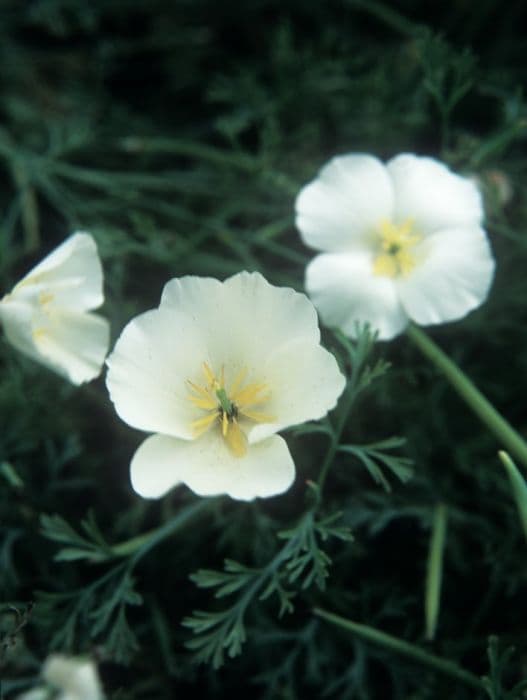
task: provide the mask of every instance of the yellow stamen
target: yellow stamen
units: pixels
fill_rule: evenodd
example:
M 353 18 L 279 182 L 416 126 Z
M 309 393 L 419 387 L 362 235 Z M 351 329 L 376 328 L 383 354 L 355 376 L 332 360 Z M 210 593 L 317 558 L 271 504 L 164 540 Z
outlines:
M 192 422 L 191 425 L 195 437 L 199 436 L 208 430 L 217 417 L 217 413 L 214 412 Z
M 382 221 L 379 226 L 379 230 L 381 241 L 381 250 L 373 262 L 373 270 L 374 274 L 393 278 L 408 275 L 417 263 L 413 250 L 421 240 L 421 236 L 413 231 L 413 222 L 410 218 L 402 223 L 398 225 L 386 220 Z
M 247 437 L 235 419 L 229 425 L 229 430 L 224 436 L 227 444 L 232 453 L 237 457 L 243 457 L 247 451 Z
M 187 379 L 187 383 L 195 393 L 199 394 L 206 398 L 212 397 L 209 391 L 209 390 L 203 387 L 201 387 L 193 382 Z
M 41 340 L 47 336 L 48 334 L 45 328 L 39 327 L 41 328 L 37 328 L 32 331 L 32 336 L 35 341 L 37 341 Z
M 190 424 L 195 438 L 198 437 L 211 428 L 216 423 L 229 449 L 235 457 L 241 457 L 246 454 L 248 442 L 244 431 L 239 422 L 240 417 L 244 421 L 249 420 L 257 423 L 274 422 L 275 418 L 271 415 L 258 410 L 252 410 L 252 407 L 265 403 L 270 397 L 266 383 L 252 383 L 242 386 L 248 371 L 245 367 L 238 371 L 228 391 L 226 387 L 225 372 L 223 365 L 218 377 L 205 361 L 201 367 L 206 381 L 206 386 L 201 386 L 189 380 L 187 382 L 190 392 L 187 398 L 197 409 L 208 411 L 206 415 L 195 420 Z
M 219 383 L 216 378 L 213 372 L 209 366 L 206 362 L 203 362 L 202 368 L 208 383 L 212 387 L 216 388 L 217 384 L 219 387 Z
M 212 410 L 216 408 L 216 403 L 212 397 L 202 398 L 195 396 L 189 395 L 188 400 L 192 402 L 196 407 L 201 408 L 207 410 Z
M 259 397 L 258 394 L 267 389 L 267 384 L 259 384 L 253 383 L 234 393 L 231 392 L 232 400 L 239 405 L 253 405 L 257 403 L 260 403 L 266 399 L 266 397 Z
M 231 396 L 234 396 L 243 382 L 247 373 L 247 368 L 243 367 L 238 373 L 233 381 L 229 392 Z
M 43 306 L 53 301 L 55 297 L 55 295 L 49 292 L 41 292 L 39 295 L 39 303 Z
M 240 409 L 240 413 L 244 416 L 258 423 L 270 423 L 275 421 L 277 417 L 259 411 L 255 411 L 244 409 Z

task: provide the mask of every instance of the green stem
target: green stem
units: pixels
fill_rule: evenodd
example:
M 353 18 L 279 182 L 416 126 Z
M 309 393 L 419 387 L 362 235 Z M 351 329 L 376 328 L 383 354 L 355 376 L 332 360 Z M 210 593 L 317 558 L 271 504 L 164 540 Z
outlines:
M 503 446 L 521 462 L 527 467 L 527 444 L 517 431 L 507 422 L 471 381 L 425 333 L 415 325 L 410 325 L 406 333 L 424 355 L 437 367 L 474 412 L 489 429 Z
M 199 143 L 188 141 L 181 141 L 177 139 L 161 138 L 127 137 L 118 141 L 119 148 L 130 154 L 157 153 L 174 154 L 207 161 L 220 166 L 231 166 L 249 172 L 257 172 L 258 164 L 254 158 L 242 153 L 230 152 Z
M 291 194 L 297 194 L 299 190 L 299 185 L 282 173 L 265 168 L 258 158 L 247 154 L 228 151 L 201 144 L 175 139 L 153 138 L 128 137 L 117 142 L 120 148 L 130 153 L 153 153 L 158 152 L 175 154 L 209 162 L 217 165 L 230 167 L 254 175 L 260 175 L 271 183 Z
M 341 401 L 340 410 L 340 414 L 338 422 L 334 432 L 331 437 L 331 441 L 325 456 L 319 475 L 317 482 L 319 489 L 319 498 L 321 493 L 330 467 L 339 448 L 340 439 L 348 418 L 349 413 L 356 395 L 355 386 L 350 380 Z
M 524 478 L 506 452 L 499 450 L 498 455 L 508 475 L 513 494 L 524 533 L 527 540 L 527 485 Z
M 411 37 L 418 37 L 422 31 L 422 25 L 417 24 L 410 21 L 402 14 L 395 10 L 387 4 L 374 0 L 348 0 L 347 4 L 353 9 L 364 12 L 374 17 L 387 26 L 404 36 Z
M 428 558 L 426 581 L 425 600 L 425 615 L 426 637 L 429 641 L 434 638 L 436 629 L 439 612 L 442 577 L 443 561 L 443 555 L 446 535 L 447 519 L 447 509 L 445 505 L 441 503 L 436 506 L 434 513 Z
M 35 252 L 40 246 L 39 213 L 37 199 L 34 188 L 31 183 L 25 168 L 20 160 L 14 159 L 11 164 L 12 176 L 18 190 L 20 198 L 21 213 L 25 244 L 25 252 L 30 253 Z
M 392 651 L 432 668 L 440 672 L 463 682 L 483 692 L 484 686 L 481 680 L 475 675 L 461 668 L 453 661 L 439 657 L 403 640 L 371 627 L 355 622 L 319 608 L 315 608 L 314 613 L 321 618 L 358 636 L 367 641 L 387 648 Z
M 0 128 L 0 156 L 8 162 L 14 182 L 19 194 L 26 253 L 35 252 L 40 246 L 39 215 L 37 198 L 29 175 L 24 163 L 24 156 L 21 150 L 12 144 L 9 135 L 5 130 Z
M 134 564 L 160 542 L 181 528 L 188 524 L 189 521 L 209 508 L 211 500 L 207 499 L 201 499 L 186 508 L 166 523 L 155 529 L 142 534 L 123 542 L 112 546 L 111 551 L 114 557 L 125 557 L 134 556 Z

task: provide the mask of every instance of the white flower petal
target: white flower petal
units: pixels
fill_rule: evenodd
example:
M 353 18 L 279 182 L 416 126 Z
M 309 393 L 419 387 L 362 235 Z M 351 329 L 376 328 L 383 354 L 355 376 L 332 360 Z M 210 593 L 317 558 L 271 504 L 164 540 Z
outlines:
M 68 238 L 25 276 L 14 288 L 9 296 L 22 300 L 36 299 L 40 294 L 49 301 L 45 302 L 52 308 L 68 309 L 76 312 L 92 310 L 100 306 L 104 300 L 102 286 L 102 269 L 95 241 L 89 233 L 77 232 Z
M 55 317 L 40 328 L 35 329 L 34 340 L 37 349 L 46 363 L 57 372 L 64 375 L 74 384 L 79 384 L 92 380 L 100 374 L 109 346 L 109 322 L 98 315 L 89 313 L 77 314 L 64 311 Z
M 296 339 L 276 350 L 269 358 L 263 369 L 264 380 L 271 389 L 271 396 L 264 408 L 264 412 L 273 416 L 276 420 L 271 423 L 264 423 L 255 425 L 247 431 L 249 442 L 255 443 L 284 428 L 311 420 L 318 420 L 334 407 L 347 382 L 340 371 L 333 355 L 319 345 L 308 345 L 301 339 Z
M 199 363 L 207 359 L 216 370 L 223 365 L 232 367 L 249 365 L 249 369 L 257 369 L 277 347 L 296 337 L 302 337 L 306 343 L 318 343 L 320 336 L 316 312 L 306 296 L 289 288 L 280 288 L 269 284 L 261 274 L 242 272 L 228 279 L 223 283 L 213 279 L 190 276 L 172 280 L 165 285 L 160 308 L 175 308 L 197 320 L 206 335 L 207 356 L 199 358 Z
M 111 398 L 120 417 L 130 425 L 146 431 L 159 432 L 185 439 L 192 438 L 191 423 L 196 417 L 194 408 L 188 398 L 189 391 L 187 380 L 197 381 L 202 363 L 206 360 L 206 341 L 198 325 L 191 317 L 167 306 L 143 313 L 129 322 L 122 332 L 107 362 L 109 368 L 106 381 Z
M 93 662 L 87 659 L 68 657 L 58 654 L 53 654 L 46 661 L 43 668 L 43 675 L 46 681 L 62 691 L 61 698 L 71 698 L 75 700 L 102 700 L 102 688 L 98 677 L 97 670 Z
M 473 181 L 456 174 L 440 161 L 427 157 L 420 157 L 410 154 L 402 154 L 387 162 L 387 169 L 392 179 L 395 196 L 395 220 L 400 223 L 408 218 L 414 221 L 416 231 L 427 234 L 446 228 L 455 228 L 463 226 L 479 226 L 484 215 L 481 195 Z
M 251 500 L 257 497 L 269 497 L 283 492 L 289 488 L 294 479 L 294 464 L 285 441 L 280 436 L 273 436 L 255 445 L 250 445 L 245 457 L 237 458 L 232 455 L 219 433 L 210 431 L 193 442 L 180 440 L 163 435 L 154 435 L 145 440 L 135 453 L 131 466 L 131 479 L 134 490 L 144 497 L 157 499 L 179 483 L 184 483 L 198 495 L 205 496 L 224 494 L 240 500 Z
M 37 687 L 33 689 L 16 696 L 14 700 L 49 700 L 49 692 L 47 688 L 41 687 Z
M 393 188 L 385 166 L 376 158 L 362 154 L 350 154 L 333 158 L 320 172 L 317 178 L 302 188 L 296 200 L 296 225 L 305 244 L 318 250 L 331 251 L 347 251 L 367 247 L 369 237 L 382 219 L 391 219 L 393 214 Z
M 397 288 L 392 279 L 384 276 L 374 275 L 372 269 L 372 257 L 363 253 L 342 254 L 318 254 L 306 268 L 306 288 L 324 323 L 331 327 L 338 327 L 349 337 L 356 337 L 356 324 L 369 323 L 372 329 L 378 331 L 378 338 L 382 340 L 390 339 L 402 332 L 409 321 L 398 298 Z
M 0 318 L 8 341 L 17 349 L 77 384 L 91 380 L 99 374 L 109 345 L 109 326 L 107 320 L 86 312 L 99 306 L 103 303 L 102 280 L 102 270 L 95 241 L 89 234 L 79 232 L 72 235 L 23 278 L 0 302 Z
M 58 311 L 48 314 L 35 309 L 32 305 L 15 301 L 0 302 L 0 317 L 7 340 L 21 352 L 51 369 L 77 385 L 91 380 L 99 375 L 109 346 L 109 325 L 105 318 L 89 313 L 76 313 L 65 310 Z
M 426 238 L 416 252 L 418 263 L 410 275 L 398 281 L 399 296 L 408 316 L 420 325 L 435 324 L 459 319 L 478 306 L 486 299 L 494 274 L 494 261 L 486 235 L 481 228 L 468 228 L 444 230 Z

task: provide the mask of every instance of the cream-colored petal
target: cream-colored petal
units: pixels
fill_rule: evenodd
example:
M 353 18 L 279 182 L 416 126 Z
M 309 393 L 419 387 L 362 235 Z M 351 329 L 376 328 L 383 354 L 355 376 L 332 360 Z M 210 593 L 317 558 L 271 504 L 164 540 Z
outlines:
M 276 347 L 296 337 L 306 338 L 306 342 L 318 342 L 320 336 L 317 316 L 313 306 L 306 296 L 289 288 L 272 286 L 260 273 L 241 272 L 221 283 L 216 280 L 191 276 L 171 280 L 164 289 L 160 308 L 178 309 L 196 320 L 207 335 L 208 358 L 201 358 L 208 361 L 215 372 L 223 365 L 235 374 L 245 366 L 249 371 L 256 370 Z
M 306 268 L 306 290 L 318 310 L 323 322 L 330 327 L 339 327 L 348 337 L 355 337 L 357 324 L 369 323 L 372 329 L 378 331 L 378 338 L 382 340 L 391 339 L 403 331 L 409 320 L 399 300 L 396 286 L 391 278 L 373 274 L 373 260 L 371 255 L 359 253 L 351 254 L 325 254 L 316 256 Z
M 99 375 L 109 347 L 109 325 L 105 318 L 89 313 L 76 313 L 68 311 L 56 311 L 48 314 L 35 309 L 32 305 L 15 301 L 0 302 L 0 319 L 7 339 L 16 349 L 68 379 L 74 384 L 80 384 L 91 380 Z
M 401 154 L 388 162 L 387 169 L 392 180 L 395 197 L 395 220 L 398 224 L 410 218 L 414 223 L 414 230 L 423 234 L 430 234 L 446 228 L 456 228 L 464 226 L 479 226 L 484 216 L 481 194 L 473 181 L 456 174 L 440 161 L 427 157 L 421 157 L 410 154 Z
M 37 687 L 33 689 L 16 696 L 13 700 L 49 700 L 49 692 L 47 688 L 43 687 Z
M 190 392 L 187 380 L 200 383 L 201 365 L 207 358 L 207 343 L 200 324 L 187 315 L 167 306 L 146 312 L 129 322 L 122 332 L 108 361 L 107 386 L 118 415 L 131 426 L 150 432 L 159 432 L 185 439 L 193 438 L 192 422 L 204 414 L 188 399 Z
M 101 264 L 97 251 L 96 242 L 90 234 L 78 231 L 68 238 L 25 276 L 14 288 L 9 296 L 21 301 L 30 301 L 36 304 L 41 303 L 50 308 L 60 308 L 78 312 L 96 309 L 103 303 L 103 281 Z
M 290 487 L 294 479 L 294 465 L 286 443 L 281 437 L 275 435 L 250 447 L 244 457 L 235 457 L 228 448 L 219 431 L 212 431 L 191 442 L 185 441 L 162 435 L 154 435 L 145 440 L 135 453 L 131 466 L 131 479 L 134 490 L 140 495 L 147 498 L 158 498 L 180 483 L 184 483 L 199 496 L 226 494 L 238 500 L 251 500 L 257 497 L 268 497 L 282 493 Z
M 377 158 L 363 154 L 349 154 L 336 157 L 323 167 L 317 178 L 302 188 L 296 200 L 296 225 L 305 244 L 316 249 L 326 251 L 347 251 L 368 248 L 370 235 L 382 219 L 392 219 L 394 201 L 391 180 L 384 165 Z
M 89 313 L 76 314 L 65 311 L 55 317 L 45 325 L 34 330 L 34 342 L 39 352 L 49 362 L 49 366 L 65 376 L 74 384 L 79 384 L 92 380 L 100 374 L 109 346 L 109 324 L 107 320 L 95 314 Z
M 302 340 L 296 339 L 273 352 L 262 369 L 262 375 L 270 390 L 270 397 L 262 409 L 275 419 L 271 422 L 253 425 L 248 431 L 249 442 L 253 443 L 263 439 L 284 428 L 311 420 L 318 420 L 327 414 L 335 405 L 345 386 L 345 379 L 340 371 L 333 355 L 319 345 L 307 344 Z
M 52 654 L 46 661 L 43 668 L 43 677 L 56 688 L 62 691 L 60 698 L 69 698 L 76 700 L 102 700 L 102 689 L 96 668 L 93 662 L 88 659 L 69 657 L 58 654 Z
M 398 281 L 398 288 L 401 301 L 408 316 L 417 323 L 422 325 L 435 324 L 462 318 L 485 301 L 493 278 L 495 264 L 486 234 L 482 229 L 476 227 L 444 230 L 426 238 L 422 244 L 416 249 L 415 254 L 418 262 L 410 275 Z

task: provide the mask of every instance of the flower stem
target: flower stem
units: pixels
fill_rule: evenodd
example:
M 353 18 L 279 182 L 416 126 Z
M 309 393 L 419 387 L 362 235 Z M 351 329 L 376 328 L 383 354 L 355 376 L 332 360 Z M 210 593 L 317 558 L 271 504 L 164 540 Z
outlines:
M 461 668 L 453 661 L 439 657 L 403 640 L 366 625 L 355 622 L 319 608 L 315 608 L 313 613 L 331 623 L 355 634 L 365 640 L 385 647 L 396 653 L 407 657 L 467 684 L 483 692 L 484 686 L 481 680 L 475 675 Z
M 4 129 L 0 129 L 0 157 L 6 159 L 10 167 L 12 177 L 19 194 L 20 205 L 25 247 L 25 252 L 30 253 L 34 252 L 40 247 L 39 215 L 38 204 L 34 188 L 31 183 L 31 179 L 25 165 L 25 157 L 16 146 L 12 144 L 9 136 Z
M 125 137 L 117 142 L 118 147 L 126 152 L 133 153 L 153 153 L 160 152 L 166 155 L 167 153 L 184 156 L 198 160 L 203 160 L 221 167 L 230 167 L 240 171 L 254 175 L 260 175 L 280 188 L 294 195 L 298 193 L 299 185 L 283 173 L 266 168 L 258 158 L 242 152 L 236 152 L 224 150 L 207 145 L 175 139 L 159 138 Z
M 432 361 L 448 380 L 453 387 L 480 419 L 489 429 L 503 446 L 523 464 L 527 467 L 527 444 L 521 436 L 501 415 L 451 359 L 420 329 L 414 325 L 410 325 L 407 331 L 408 336 L 428 359 Z
M 439 503 L 435 508 L 434 512 L 427 567 L 425 598 L 425 616 L 426 638 L 430 640 L 434 639 L 439 612 L 442 577 L 443 561 L 443 556 L 446 536 L 447 520 L 447 508 L 444 503 Z
M 341 401 L 339 408 L 340 413 L 338 422 L 336 426 L 323 462 L 320 471 L 317 483 L 320 495 L 322 491 L 329 469 L 338 450 L 341 436 L 347 422 L 348 416 L 356 395 L 356 387 L 350 382 L 346 388 Z
M 112 546 L 111 551 L 115 557 L 126 557 L 133 556 L 135 561 L 141 558 L 160 542 L 187 524 L 191 520 L 203 511 L 209 508 L 211 501 L 210 499 L 201 499 L 181 511 L 173 518 L 159 527 L 120 543 Z
M 507 453 L 499 450 L 498 455 L 508 475 L 511 487 L 524 533 L 527 540 L 527 485 L 524 478 L 516 466 Z

